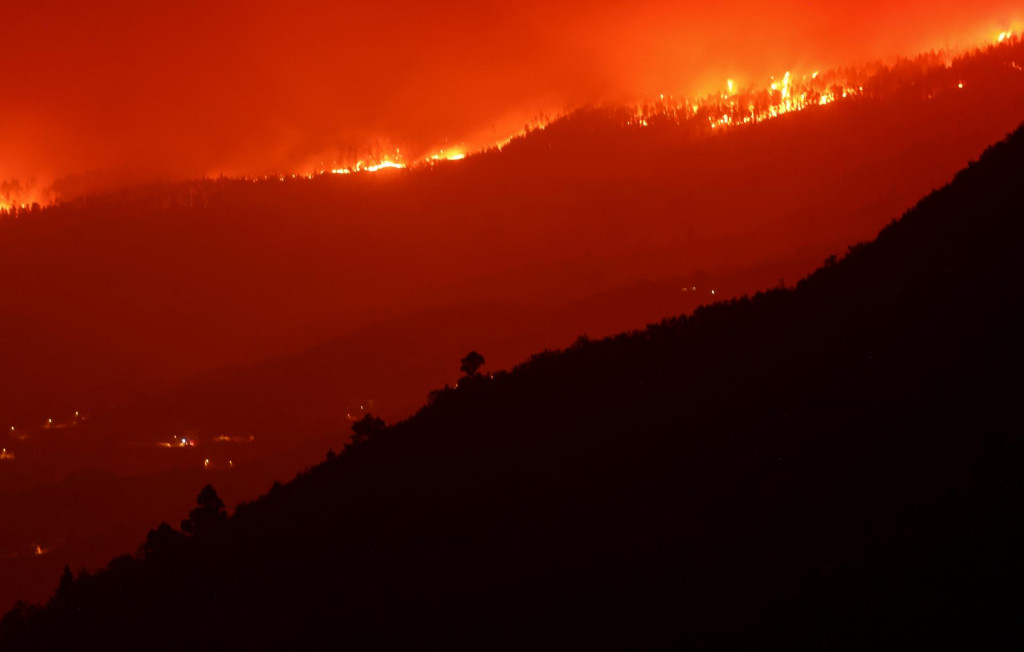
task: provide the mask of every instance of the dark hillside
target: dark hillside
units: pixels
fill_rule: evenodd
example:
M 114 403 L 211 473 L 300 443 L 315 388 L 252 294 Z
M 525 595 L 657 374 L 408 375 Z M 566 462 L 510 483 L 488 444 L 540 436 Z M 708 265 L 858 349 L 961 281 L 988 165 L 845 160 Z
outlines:
M 880 234 L 796 285 L 708 307 L 636 332 L 539 355 L 509 373 L 466 377 L 402 424 L 370 432 L 367 439 L 221 520 L 216 498 L 205 492 L 185 535 L 164 527 L 153 532 L 137 556 L 117 559 L 103 572 L 65 580 L 47 607 L 18 609 L 4 618 L 0 648 L 49 649 L 95 643 L 107 649 L 307 649 L 319 640 L 350 647 L 440 646 L 749 649 L 905 649 L 939 644 L 991 649 L 1019 647 L 1022 463 L 1021 418 L 1022 298 L 1024 131 L 1020 129 Z
M 778 280 L 752 273 L 759 265 L 786 266 L 789 282 L 813 270 L 813 262 L 866 238 L 954 174 L 969 159 L 1017 125 L 1024 110 L 1024 43 L 1015 41 L 956 59 L 950 66 L 928 58 L 881 70 L 863 80 L 863 95 L 753 125 L 712 133 L 702 118 L 677 122 L 657 113 L 646 128 L 624 122 L 624 110 L 579 110 L 494 151 L 426 169 L 253 181 L 219 179 L 110 192 L 0 219 L 0 420 L 23 428 L 76 409 L 105 414 L 141 389 L 160 388 L 224 366 L 255 363 L 302 351 L 381 321 L 475 303 L 518 304 L 539 312 L 640 281 L 658 282 L 705 272 L 713 277 L 736 276 L 748 293 Z M 404 405 L 423 396 L 425 386 L 394 399 Z M 680 295 L 673 312 L 691 311 L 697 303 Z M 562 320 L 563 333 L 576 328 Z
M 724 111 L 740 120 L 746 96 L 712 97 L 698 116 L 663 102 L 629 109 L 583 108 L 494 150 L 456 162 L 362 174 L 204 180 L 123 190 L 0 215 L 0 437 L 7 452 L 0 460 L 0 611 L 22 599 L 45 600 L 51 578 L 65 565 L 94 568 L 138 540 L 154 520 L 180 520 L 180 510 L 206 478 L 232 504 L 320 459 L 324 448 L 342 441 L 352 409 L 370 401 L 373 413 L 392 421 L 410 416 L 431 388 L 455 382 L 455 360 L 472 347 L 485 351 L 491 368 L 509 368 L 537 350 L 567 346 L 582 332 L 598 338 L 693 310 L 701 303 L 743 295 L 804 277 L 826 257 L 873 235 L 1019 123 L 1024 111 L 1024 43 L 1017 37 L 950 61 L 934 53 L 893 65 L 833 74 L 858 92 L 843 100 L 788 113 L 764 122 L 719 129 L 707 122 Z M 97 472 L 133 500 L 111 504 L 91 481 Z M 781 97 L 763 87 L 751 98 L 756 106 Z M 194 440 L 196 447 L 167 449 L 172 440 Z M 814 84 L 832 84 L 826 71 Z

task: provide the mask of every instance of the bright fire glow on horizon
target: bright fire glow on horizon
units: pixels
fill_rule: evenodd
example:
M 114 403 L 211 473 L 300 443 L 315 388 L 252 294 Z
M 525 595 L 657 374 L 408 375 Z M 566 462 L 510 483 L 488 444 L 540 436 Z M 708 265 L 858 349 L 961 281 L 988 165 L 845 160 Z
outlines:
M 307 442 L 314 460 L 367 412 L 392 421 L 414 414 L 431 388 L 451 381 L 465 341 L 485 352 L 494 371 L 587 334 L 598 339 L 706 305 L 797 281 L 835 251 L 868 238 L 1020 123 L 1024 106 L 1024 27 L 994 2 L 835 0 L 831 3 L 639 0 L 621 8 L 575 0 L 510 3 L 302 3 L 103 0 L 11 0 L 5 4 L 0 75 L 7 89 L 0 100 L 0 360 L 6 361 L 0 396 L 0 470 L 11 512 L 0 555 L 19 581 L 0 580 L 0 601 L 47 599 L 65 557 L 75 567 L 102 564 L 138 544 L 112 518 L 180 517 L 186 488 L 203 474 L 247 500 L 297 468 Z M 37 595 L 13 595 L 29 583 Z
M 639 97 L 698 98 L 736 95 L 746 89 L 775 84 L 781 100 L 765 111 L 730 111 L 708 121 L 713 126 L 759 121 L 806 107 L 811 96 L 823 105 L 857 92 L 856 85 L 841 80 L 842 93 L 804 91 L 810 72 L 940 48 L 953 53 L 981 43 L 1003 43 L 1020 37 L 1020 9 L 1010 2 L 975 3 L 839 2 L 812 11 L 802 2 L 729 2 L 720 7 L 642 0 L 628 12 L 569 1 L 463 11 L 466 7 L 405 8 L 397 12 L 318 2 L 295 14 L 265 11 L 256 0 L 243 22 L 234 7 L 221 7 L 196 21 L 190 2 L 170 14 L 118 0 L 103 14 L 84 2 L 18 7 L 7 16 L 9 37 L 0 48 L 20 55 L 0 59 L 0 76 L 13 84 L 1 107 L 0 208 L 25 210 L 34 204 L 139 182 L 223 176 L 243 178 L 395 170 L 452 161 L 504 145 L 578 107 L 609 102 L 620 105 Z M 339 34 L 347 35 L 355 52 L 363 41 L 392 44 L 369 58 L 337 55 Z M 401 144 L 401 154 L 373 154 L 372 141 Z M 455 37 L 436 43 L 422 40 L 438 24 Z M 182 50 L 181 33 L 192 33 L 195 52 Z M 690 99 L 693 114 L 700 114 L 708 103 Z
M 727 127 L 756 124 L 806 109 L 823 106 L 862 95 L 865 88 L 859 84 L 875 70 L 873 65 L 854 78 L 849 70 L 829 71 L 814 71 L 798 77 L 787 71 L 777 77 L 773 76 L 761 87 L 754 85 L 742 88 L 732 77 L 725 81 L 723 90 L 692 98 L 676 99 L 661 93 L 656 101 L 635 103 L 632 116 L 624 124 L 629 127 L 649 127 L 657 118 L 675 121 L 693 121 L 711 131 Z M 428 167 L 441 162 L 461 161 L 474 154 L 490 150 L 501 150 L 517 139 L 524 138 L 531 130 L 543 130 L 557 118 L 536 120 L 511 136 L 473 150 L 464 147 L 443 150 L 409 161 L 398 148 L 393 153 L 362 159 L 345 166 L 320 167 L 312 172 L 290 173 L 251 178 L 255 180 L 277 178 L 283 181 L 289 178 L 311 178 L 325 174 L 344 175 Z M 1017 45 L 1021 38 L 1008 29 L 995 35 L 991 39 L 974 47 Z M 959 52 L 940 52 L 947 65 L 956 57 L 973 48 Z M 965 85 L 960 81 L 955 87 L 962 90 Z

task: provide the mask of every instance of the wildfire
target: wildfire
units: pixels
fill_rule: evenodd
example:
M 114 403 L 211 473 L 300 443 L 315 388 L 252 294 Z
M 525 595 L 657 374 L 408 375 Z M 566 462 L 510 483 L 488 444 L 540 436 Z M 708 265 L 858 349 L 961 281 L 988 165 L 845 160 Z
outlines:
M 221 434 L 215 437 L 212 441 L 219 443 L 245 443 L 250 444 L 255 441 L 255 437 L 252 434 L 247 437 L 239 436 L 230 436 Z
M 677 100 L 660 93 L 657 101 L 636 106 L 626 111 L 625 126 L 645 128 L 661 124 L 689 124 L 701 129 L 716 130 L 760 123 L 792 113 L 864 96 L 866 86 L 874 72 L 885 68 L 879 63 L 873 70 L 812 72 L 803 76 L 785 70 L 779 78 L 771 77 L 763 83 L 743 87 L 733 78 L 726 79 L 721 89 L 699 97 L 685 97 Z M 471 149 L 463 144 L 451 149 L 441 149 L 418 157 L 406 158 L 400 150 L 361 159 L 352 164 L 327 166 L 323 162 L 312 171 L 243 179 L 254 181 L 269 180 L 312 179 L 325 174 L 346 175 L 423 168 L 449 162 L 458 162 L 487 151 L 499 151 L 537 131 L 542 131 L 562 116 L 545 117 L 534 120 L 517 132 L 501 140 Z M 25 202 L 29 189 L 14 181 L 4 181 L 0 186 L 0 215 L 16 215 L 33 210 L 39 205 Z M 991 36 L 990 47 L 1018 47 L 1022 41 L 1018 32 L 1008 29 Z M 947 70 L 954 59 L 954 53 L 942 51 L 939 56 L 944 57 Z M 950 88 L 962 91 L 968 84 L 961 79 L 952 81 Z M 1022 67 L 1014 61 L 1006 64 L 1016 70 Z M 866 94 L 874 96 L 870 87 Z M 45 427 L 58 427 L 48 423 Z
M 19 203 L 8 200 L 0 199 L 0 213 L 15 214 L 29 209 L 30 205 L 26 203 Z
M 410 163 L 405 160 L 398 149 L 394 155 L 388 155 L 368 161 L 361 160 L 350 166 L 342 167 L 334 167 L 329 170 L 329 174 L 346 175 L 365 172 L 371 173 L 383 170 L 397 170 L 422 167 L 448 161 L 460 161 L 466 158 L 468 154 L 462 149 L 449 150 L 441 149 L 435 153 L 425 156 Z
M 371 165 L 364 168 L 366 172 L 375 172 L 384 169 L 404 169 L 408 166 L 404 164 L 391 161 L 384 161 L 375 165 Z
M 157 446 L 165 448 L 191 448 L 196 446 L 197 444 L 195 440 L 187 437 L 174 437 L 168 442 L 159 442 Z
M 863 94 L 863 87 L 850 81 L 841 81 L 836 74 L 823 75 L 817 71 L 797 79 L 789 70 L 778 79 L 772 77 L 764 87 L 753 86 L 741 89 L 734 80 L 728 79 L 722 92 L 710 94 L 700 98 L 685 98 L 678 101 L 666 101 L 663 93 L 658 103 L 635 108 L 632 117 L 626 120 L 627 126 L 647 127 L 655 123 L 695 121 L 712 129 L 730 126 L 754 124 L 813 107 L 826 105 Z
M 375 172 L 387 169 L 405 169 L 409 166 L 402 162 L 385 158 L 378 162 L 368 164 L 361 161 L 357 162 L 353 167 L 334 168 L 329 171 L 333 174 L 350 174 L 360 172 Z
M 340 174 L 350 174 L 362 172 L 376 172 L 384 170 L 406 169 L 408 166 L 402 154 L 400 149 L 395 149 L 393 154 L 387 154 L 367 160 L 359 160 L 353 165 L 341 167 L 334 167 L 328 170 L 322 170 L 321 173 Z
M 460 150 L 446 152 L 442 149 L 424 160 L 429 163 L 435 163 L 441 161 L 458 161 L 466 158 L 466 154 Z
M 814 107 L 819 107 L 865 95 L 864 85 L 874 71 L 862 71 L 856 74 L 838 71 L 824 72 L 816 70 L 806 75 L 798 76 L 787 70 L 778 78 L 770 78 L 765 85 L 743 88 L 732 78 L 726 80 L 725 87 L 722 91 L 695 98 L 691 97 L 675 101 L 660 93 L 658 102 L 635 107 L 626 121 L 626 126 L 649 127 L 656 123 L 693 121 L 713 130 L 732 126 L 755 124 Z M 553 120 L 537 119 L 519 132 L 477 151 L 502 150 L 515 141 L 526 137 L 533 131 L 543 131 Z M 407 164 L 413 168 L 431 165 L 440 161 L 460 161 L 472 155 L 464 150 L 440 152 Z M 384 158 L 384 162 L 369 166 L 361 164 L 331 171 L 343 174 L 407 166 L 404 162 L 396 163 Z M 1008 30 L 997 34 L 996 46 L 1017 45 L 1021 38 Z M 953 86 L 959 90 L 965 89 L 965 82 L 959 79 Z M 953 55 L 947 52 L 947 66 Z
M 33 182 L 23 183 L 16 179 L 0 179 L 0 215 L 7 214 L 16 214 L 28 211 L 36 210 L 41 207 L 41 199 L 39 190 Z

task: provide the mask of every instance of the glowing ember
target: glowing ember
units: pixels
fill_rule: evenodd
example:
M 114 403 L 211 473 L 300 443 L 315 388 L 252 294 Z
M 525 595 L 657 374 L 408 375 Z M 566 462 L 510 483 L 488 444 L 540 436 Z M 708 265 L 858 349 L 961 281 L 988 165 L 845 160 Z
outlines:
M 159 442 L 156 446 L 166 448 L 188 448 L 195 447 L 197 444 L 195 440 L 190 438 L 184 437 L 179 438 L 175 437 L 169 442 Z

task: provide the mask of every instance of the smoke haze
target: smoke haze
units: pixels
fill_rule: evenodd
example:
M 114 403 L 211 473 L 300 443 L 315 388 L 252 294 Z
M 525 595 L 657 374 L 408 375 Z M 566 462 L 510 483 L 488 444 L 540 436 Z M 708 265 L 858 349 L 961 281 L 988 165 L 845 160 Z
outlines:
M 0 41 L 0 75 L 5 87 L 0 104 L 0 179 L 40 189 L 55 181 L 66 194 L 142 180 L 300 171 L 398 148 L 413 154 L 461 143 L 474 148 L 503 138 L 532 118 L 594 102 L 637 99 L 659 93 L 682 94 L 717 88 L 727 76 L 749 82 L 790 69 L 821 68 L 982 41 L 1020 19 L 1017 3 L 1001 0 L 980 3 L 887 1 L 702 3 L 651 1 L 617 3 L 581 1 L 494 3 L 455 1 L 429 3 L 277 2 L 181 2 L 159 5 L 121 0 L 44 2 L 4 2 L 4 37 Z

